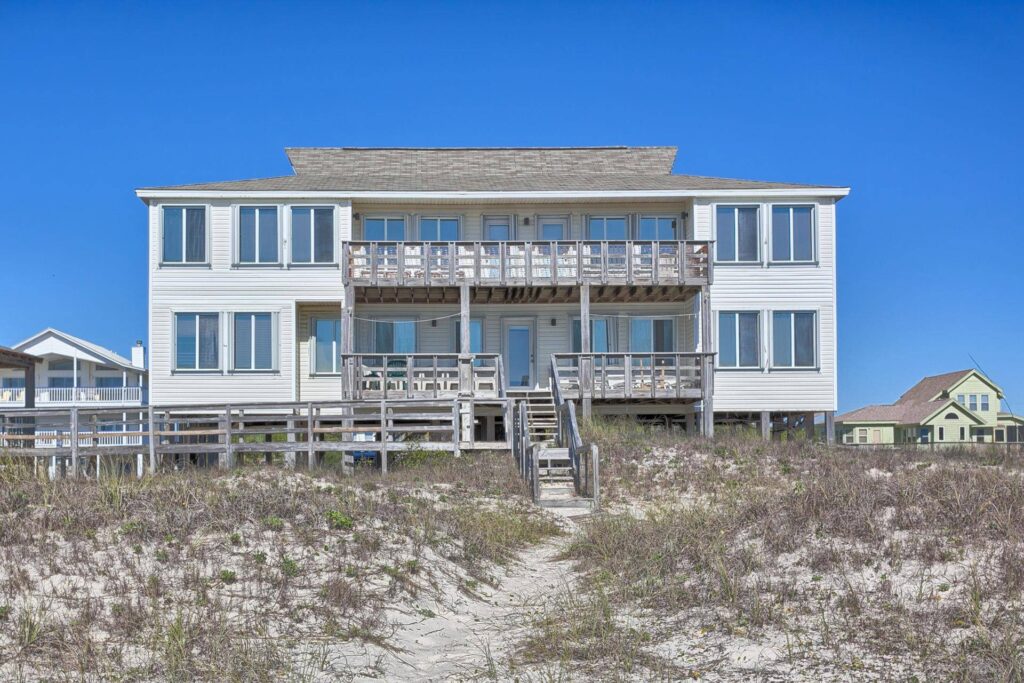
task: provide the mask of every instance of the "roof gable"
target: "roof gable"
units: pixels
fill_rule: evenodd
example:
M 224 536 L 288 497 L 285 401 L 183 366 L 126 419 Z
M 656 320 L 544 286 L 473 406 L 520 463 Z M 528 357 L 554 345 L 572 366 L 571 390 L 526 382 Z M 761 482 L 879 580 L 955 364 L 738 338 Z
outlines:
M 73 349 L 86 354 L 86 359 L 103 364 L 108 364 L 145 373 L 145 368 L 139 368 L 133 365 L 130 360 L 110 350 L 85 340 L 53 328 L 48 328 L 11 347 L 24 352 L 28 349 L 33 349 L 33 353 L 45 354 L 52 353 L 59 355 L 75 355 Z M 55 351 L 52 347 L 46 348 L 43 343 L 49 340 L 56 340 L 59 345 Z M 61 345 L 67 349 L 71 353 L 62 353 Z
M 986 422 L 967 408 L 962 406 L 954 400 L 950 399 L 945 399 L 947 400 L 931 402 L 927 404 L 920 404 L 923 406 L 936 406 L 932 412 L 919 420 L 919 423 L 926 423 L 934 419 L 940 414 L 947 413 L 952 410 L 959 413 L 973 421 L 977 425 L 982 425 Z
M 969 373 L 961 378 L 948 388 L 949 393 L 955 392 L 957 388 L 969 380 L 975 378 L 987 385 L 997 392 L 997 396 L 1000 400 L 1004 397 L 1001 388 L 997 385 L 981 372 L 976 370 L 971 370 Z

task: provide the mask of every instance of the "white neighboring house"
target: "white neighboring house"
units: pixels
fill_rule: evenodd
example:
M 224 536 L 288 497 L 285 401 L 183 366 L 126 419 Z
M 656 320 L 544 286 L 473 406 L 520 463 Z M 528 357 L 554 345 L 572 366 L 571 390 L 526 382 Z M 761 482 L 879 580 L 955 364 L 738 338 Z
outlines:
M 145 349 L 139 341 L 132 350 L 132 358 L 128 359 L 108 349 L 53 328 L 48 328 L 11 347 L 15 351 L 30 354 L 41 359 L 36 365 L 34 397 L 36 408 L 79 406 L 100 408 L 135 407 L 146 405 L 148 385 L 145 363 Z M 0 409 L 25 406 L 25 374 L 22 370 L 0 369 Z
M 570 397 L 592 412 L 660 416 L 711 432 L 716 421 L 802 424 L 815 414 L 830 423 L 837 404 L 835 231 L 837 203 L 850 192 L 848 187 L 727 179 L 674 173 L 675 147 L 599 147 L 591 148 L 287 148 L 294 174 L 272 178 L 138 189 L 148 209 L 152 404 L 156 405 L 398 398 L 405 396 L 488 396 L 499 386 L 545 403 Z M 503 417 L 484 406 L 474 413 L 478 429 L 491 435 Z

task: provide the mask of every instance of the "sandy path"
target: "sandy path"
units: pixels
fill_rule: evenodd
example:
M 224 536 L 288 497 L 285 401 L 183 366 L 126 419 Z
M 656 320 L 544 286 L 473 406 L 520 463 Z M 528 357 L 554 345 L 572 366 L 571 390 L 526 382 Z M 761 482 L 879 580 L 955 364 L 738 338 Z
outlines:
M 399 621 L 399 628 L 390 642 L 401 650 L 388 656 L 386 679 L 398 681 L 439 681 L 487 679 L 490 661 L 501 662 L 506 651 L 517 641 L 518 633 L 532 617 L 542 612 L 553 597 L 563 591 L 575 580 L 570 562 L 555 559 L 570 541 L 576 525 L 570 515 L 578 512 L 562 513 L 567 533 L 526 550 L 507 569 L 497 589 L 481 588 L 482 600 L 459 594 L 447 596 L 445 607 L 432 617 L 413 615 Z

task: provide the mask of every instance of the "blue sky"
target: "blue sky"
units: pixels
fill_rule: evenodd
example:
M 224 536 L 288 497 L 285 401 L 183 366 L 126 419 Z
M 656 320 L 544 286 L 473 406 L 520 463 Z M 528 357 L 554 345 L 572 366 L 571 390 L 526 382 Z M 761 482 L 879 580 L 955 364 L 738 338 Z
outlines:
M 677 172 L 853 186 L 839 207 L 840 408 L 893 400 L 921 375 L 971 366 L 972 355 L 1002 385 L 1015 411 L 1024 411 L 1024 363 L 1020 363 L 1023 221 L 1013 212 L 1024 181 L 1024 77 L 1024 4 L 883 4 L 801 5 L 700 3 L 341 4 L 183 3 L 67 4 L 0 1 L 0 126 L 4 207 L 0 214 L 0 344 L 10 344 L 51 325 L 125 352 L 146 332 L 145 209 L 131 191 L 140 186 L 285 174 L 290 170 L 282 150 L 286 145 L 427 146 L 666 144 L 679 146 Z

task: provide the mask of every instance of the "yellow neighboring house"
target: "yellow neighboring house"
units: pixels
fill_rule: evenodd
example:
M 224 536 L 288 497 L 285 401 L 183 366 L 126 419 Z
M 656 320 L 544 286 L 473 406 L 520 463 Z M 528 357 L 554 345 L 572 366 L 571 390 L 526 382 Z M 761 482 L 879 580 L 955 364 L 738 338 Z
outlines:
M 842 444 L 861 445 L 992 443 L 1024 443 L 1024 418 L 999 411 L 1004 392 L 993 382 L 977 370 L 962 370 L 923 378 L 893 404 L 868 406 L 837 416 L 836 425 L 838 439 Z

